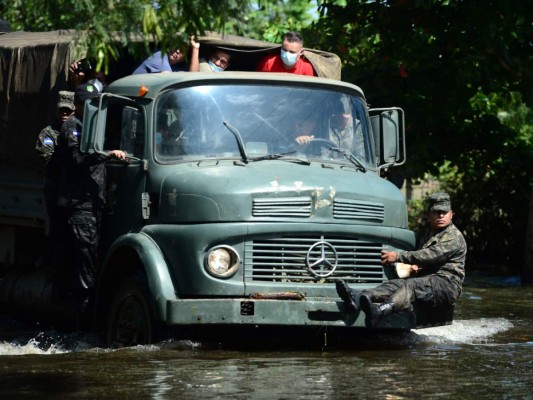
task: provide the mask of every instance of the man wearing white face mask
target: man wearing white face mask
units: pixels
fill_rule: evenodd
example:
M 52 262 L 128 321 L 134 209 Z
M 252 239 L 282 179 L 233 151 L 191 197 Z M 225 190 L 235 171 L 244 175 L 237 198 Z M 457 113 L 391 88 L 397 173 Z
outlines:
M 200 62 L 199 67 L 199 72 L 221 72 L 225 70 L 230 64 L 231 55 L 224 51 L 219 49 L 215 49 L 211 54 L 208 60 Z
M 304 52 L 303 45 L 303 38 L 298 32 L 287 32 L 284 36 L 281 48 L 280 54 L 268 55 L 263 58 L 259 63 L 256 70 L 260 72 L 282 72 L 313 76 L 317 75 L 311 63 L 306 59 L 302 57 Z

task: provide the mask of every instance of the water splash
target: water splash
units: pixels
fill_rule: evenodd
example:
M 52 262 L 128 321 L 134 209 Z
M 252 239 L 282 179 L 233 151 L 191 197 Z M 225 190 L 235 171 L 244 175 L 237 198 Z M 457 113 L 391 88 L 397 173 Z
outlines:
M 10 343 L 6 342 L 0 343 L 0 355 L 44 355 L 61 354 L 67 352 L 64 350 L 60 348 L 62 347 L 53 344 L 44 348 L 38 338 L 38 337 L 29 340 L 26 344 Z
M 27 355 L 52 355 L 76 352 L 103 352 L 124 351 L 147 352 L 166 350 L 194 350 L 203 347 L 204 343 L 188 340 L 179 340 L 171 339 L 152 345 L 142 345 L 119 349 L 109 349 L 101 345 L 97 336 L 81 332 L 67 334 L 50 331 L 35 333 L 35 330 L 31 335 L 11 341 L 0 342 L 0 356 Z M 455 320 L 452 325 L 415 330 L 398 334 L 386 333 L 368 337 L 359 342 L 364 343 L 364 347 L 381 346 L 385 345 L 405 347 L 433 344 L 454 346 L 460 344 L 481 344 L 492 343 L 494 335 L 510 330 L 514 325 L 508 320 L 504 318 L 496 318 L 490 319 L 482 318 L 469 320 Z
M 419 343 L 458 343 L 473 344 L 486 343 L 491 340 L 493 336 L 499 333 L 504 332 L 510 329 L 514 326 L 510 321 L 504 318 L 496 318 L 490 319 L 480 318 L 482 319 L 464 320 L 456 320 L 450 325 L 439 327 L 429 328 L 411 331 L 416 334 L 416 341 Z

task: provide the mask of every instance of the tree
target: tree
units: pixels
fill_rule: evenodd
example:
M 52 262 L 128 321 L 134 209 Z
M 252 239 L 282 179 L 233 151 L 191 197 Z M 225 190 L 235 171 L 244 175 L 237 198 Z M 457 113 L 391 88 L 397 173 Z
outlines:
M 219 30 L 229 18 L 241 19 L 249 10 L 249 0 L 130 0 L 126 1 L 114 0 L 0 0 L 0 15 L 9 22 L 12 30 L 41 31 L 72 29 L 80 32 L 78 47 L 87 50 L 87 57 L 96 61 L 97 69 L 106 69 L 112 60 L 117 60 L 125 49 L 136 54 L 148 54 L 150 41 L 165 50 L 187 40 L 187 35 L 176 35 L 177 32 L 194 33 L 202 33 L 208 30 Z
M 257 2 L 256 6 L 251 7 L 251 11 L 244 17 L 244 21 L 232 21 L 226 28 L 233 33 L 257 39 L 269 41 L 275 43 L 281 43 L 284 33 L 288 31 L 296 31 L 301 32 L 304 28 L 309 26 L 316 17 L 314 13 L 316 6 L 309 0 L 263 0 Z
M 447 165 L 460 176 L 460 185 L 447 188 L 454 193 L 457 215 L 457 222 L 466 233 L 470 248 L 469 257 L 471 261 L 521 265 L 526 234 L 526 225 L 533 167 L 533 154 L 531 109 L 533 101 L 533 61 L 531 21 L 533 9 L 531 1 L 507 2 L 492 0 L 396 0 L 382 1 L 352 0 L 333 0 L 319 4 L 320 18 L 306 32 L 306 36 L 313 39 L 311 45 L 339 53 L 343 62 L 343 78 L 369 89 L 368 100 L 372 106 L 402 105 L 408 118 L 407 136 L 409 160 L 404 172 L 407 178 L 416 179 L 428 171 L 439 178 L 440 166 Z

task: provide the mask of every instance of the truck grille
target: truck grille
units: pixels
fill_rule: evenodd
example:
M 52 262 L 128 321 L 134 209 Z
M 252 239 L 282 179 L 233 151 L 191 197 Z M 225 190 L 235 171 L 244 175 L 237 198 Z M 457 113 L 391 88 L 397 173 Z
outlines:
M 354 283 L 381 283 L 384 279 L 384 273 L 380 261 L 380 255 L 382 244 L 352 238 L 320 236 L 322 237 L 288 237 L 272 239 L 250 241 L 245 243 L 245 254 L 244 258 L 245 274 L 245 280 L 251 282 L 275 282 L 298 283 L 323 283 L 325 279 L 341 279 Z M 331 276 L 324 278 L 318 278 L 310 273 L 306 266 L 306 257 L 311 247 L 321 240 L 334 247 L 337 253 L 338 259 L 337 267 Z M 311 251 L 311 256 L 318 256 L 319 249 Z
M 254 217 L 309 217 L 311 213 L 311 198 L 293 197 L 288 198 L 272 199 L 268 198 L 264 199 L 260 198 L 253 199 L 253 207 L 252 212 Z
M 379 203 L 346 199 L 334 199 L 334 211 L 333 216 L 337 219 L 353 219 L 379 222 L 383 222 L 384 216 L 384 205 Z
M 312 202 L 310 197 L 288 197 L 286 198 L 257 198 L 253 199 L 253 203 L 252 212 L 254 217 L 273 217 L 310 218 L 312 210 Z M 335 199 L 333 203 L 333 217 L 336 219 L 343 219 L 356 220 L 381 223 L 384 219 L 384 205 L 380 203 L 371 202 L 346 199 Z

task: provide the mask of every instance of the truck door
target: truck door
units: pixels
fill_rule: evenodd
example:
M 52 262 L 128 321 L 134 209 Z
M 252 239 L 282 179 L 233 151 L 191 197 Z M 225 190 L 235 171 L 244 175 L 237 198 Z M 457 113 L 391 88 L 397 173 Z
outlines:
M 104 214 L 102 228 L 102 245 L 104 250 L 119 236 L 139 229 L 143 224 L 143 211 L 142 195 L 145 190 L 146 172 L 144 168 L 145 162 L 145 119 L 143 111 L 129 103 L 123 102 L 118 99 L 110 99 L 107 106 L 105 129 L 104 151 L 119 149 L 125 151 L 128 156 L 127 162 L 118 160 L 112 160 L 107 162 L 107 208 Z

